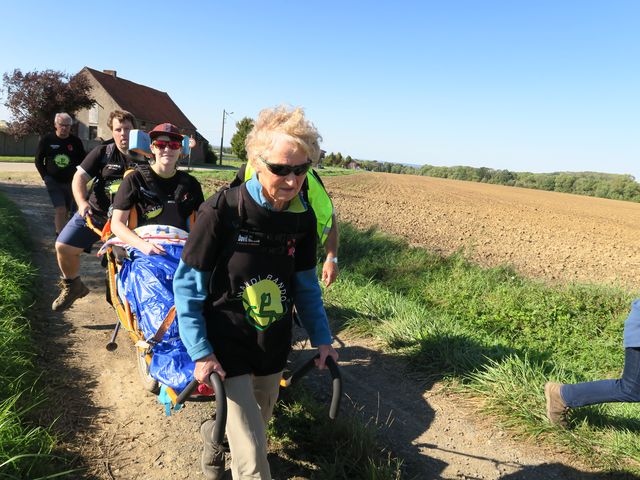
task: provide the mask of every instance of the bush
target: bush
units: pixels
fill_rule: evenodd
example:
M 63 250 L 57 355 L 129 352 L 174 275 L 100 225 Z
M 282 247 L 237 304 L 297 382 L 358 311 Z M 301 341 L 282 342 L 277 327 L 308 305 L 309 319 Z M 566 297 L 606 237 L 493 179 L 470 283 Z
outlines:
M 206 164 L 210 164 L 214 165 L 216 164 L 218 160 L 218 156 L 210 144 L 207 143 L 204 148 L 204 163 Z

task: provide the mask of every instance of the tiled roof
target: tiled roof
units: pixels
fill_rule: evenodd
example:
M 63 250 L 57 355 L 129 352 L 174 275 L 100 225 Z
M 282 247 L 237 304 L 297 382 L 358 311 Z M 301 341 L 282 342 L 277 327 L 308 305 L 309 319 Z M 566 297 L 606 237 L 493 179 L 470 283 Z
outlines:
M 83 70 L 94 77 L 121 108 L 130 112 L 138 119 L 153 124 L 168 122 L 172 123 L 182 130 L 196 130 L 196 128 L 172 100 L 167 93 L 112 75 L 95 70 L 85 66 Z

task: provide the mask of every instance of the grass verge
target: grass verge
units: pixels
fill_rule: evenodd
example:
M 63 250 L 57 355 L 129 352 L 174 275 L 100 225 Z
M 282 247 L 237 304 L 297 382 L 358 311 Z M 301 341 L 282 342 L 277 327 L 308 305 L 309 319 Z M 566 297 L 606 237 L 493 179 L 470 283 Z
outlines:
M 30 239 L 18 210 L 4 195 L 0 194 L 0 328 L 2 335 L 0 342 L 0 414 L 0 478 L 53 478 L 63 474 L 51 474 L 51 456 L 54 440 L 45 428 L 30 425 L 28 419 L 30 413 L 43 399 L 39 396 L 37 388 L 37 375 L 33 361 L 34 355 L 29 324 L 26 318 L 28 310 L 34 299 L 34 269 L 29 260 Z
M 628 292 L 610 287 L 571 284 L 551 286 L 521 277 L 509 268 L 484 269 L 470 264 L 460 254 L 443 258 L 373 230 L 359 231 L 348 225 L 341 225 L 341 269 L 339 284 L 325 293 L 329 308 L 342 313 L 342 327 L 356 334 L 371 336 L 381 340 L 389 351 L 403 355 L 414 373 L 434 380 L 445 379 L 465 393 L 481 400 L 482 409 L 490 412 L 514 433 L 529 437 L 545 438 L 572 449 L 586 462 L 605 470 L 619 469 L 640 474 L 640 406 L 635 404 L 611 404 L 573 410 L 570 418 L 573 428 L 568 431 L 552 427 L 545 420 L 543 385 L 549 379 L 567 382 L 619 377 L 623 362 L 622 327 L 633 296 Z
M 308 478 L 314 480 L 344 479 L 363 480 L 398 480 L 402 478 L 402 462 L 389 452 L 378 446 L 373 428 L 364 425 L 359 417 L 342 414 L 335 420 L 329 420 L 326 405 L 321 405 L 307 389 L 299 385 L 290 392 L 287 390 L 277 404 L 274 418 L 269 425 L 270 448 L 277 452 L 278 462 L 273 468 L 278 470 L 278 475 L 288 478 Z

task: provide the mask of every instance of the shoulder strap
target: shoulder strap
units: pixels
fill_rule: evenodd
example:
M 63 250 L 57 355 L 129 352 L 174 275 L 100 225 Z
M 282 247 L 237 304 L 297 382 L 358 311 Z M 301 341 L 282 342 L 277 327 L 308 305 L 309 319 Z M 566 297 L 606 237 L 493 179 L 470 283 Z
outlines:
M 115 143 L 110 143 L 105 145 L 101 145 L 100 148 L 102 148 L 102 154 L 100 158 L 100 168 L 101 168 L 108 164 L 112 157 L 115 149 Z M 88 188 L 88 195 L 89 197 L 96 187 L 96 185 L 102 182 L 102 176 L 99 174 L 89 182 L 90 184 Z
M 115 149 L 116 148 L 115 143 L 108 143 L 105 148 L 101 161 L 102 165 L 106 165 L 110 161 L 113 156 Z
M 151 174 L 151 169 L 150 165 L 146 164 L 138 164 L 135 169 L 141 174 L 146 185 L 152 189 L 157 192 L 158 189 L 156 183 L 155 179 L 152 173 Z
M 227 189 L 222 192 L 225 198 L 226 205 L 228 206 L 229 210 L 234 211 L 237 216 L 238 220 L 242 221 L 244 217 L 242 213 L 243 211 L 243 203 L 242 196 L 240 190 L 241 187 L 237 187 L 235 188 Z
M 223 225 L 223 229 L 224 235 L 222 248 L 215 266 L 210 278 L 208 289 L 210 294 L 214 292 L 214 279 L 217 271 L 220 265 L 228 260 L 233 252 L 235 241 L 238 235 L 243 222 L 243 204 L 242 195 L 239 187 L 230 188 L 226 187 L 218 191 L 215 195 L 214 208 L 218 209 L 222 212 L 219 216 L 223 222 L 228 218 L 230 221 L 230 225 Z
M 222 212 L 220 216 L 223 219 L 231 218 L 233 223 L 237 223 L 236 219 L 244 220 L 243 209 L 244 202 L 240 191 L 241 187 L 235 187 L 231 188 L 227 187 L 223 187 L 216 192 L 210 200 L 214 208 Z

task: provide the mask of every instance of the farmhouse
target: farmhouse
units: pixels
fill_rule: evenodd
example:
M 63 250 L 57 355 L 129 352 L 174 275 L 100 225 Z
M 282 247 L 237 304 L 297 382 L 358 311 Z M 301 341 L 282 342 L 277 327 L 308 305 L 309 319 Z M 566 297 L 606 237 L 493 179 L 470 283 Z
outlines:
M 99 71 L 85 66 L 78 74 L 86 76 L 92 86 L 91 95 L 96 102 L 92 108 L 80 111 L 75 116 L 78 122 L 77 129 L 77 136 L 85 142 L 97 140 L 105 140 L 111 138 L 111 132 L 107 124 L 109 113 L 116 109 L 130 111 L 136 118 L 140 129 L 149 130 L 159 123 L 170 122 L 177 126 L 182 134 L 195 137 L 197 143 L 191 154 L 191 160 L 196 161 L 204 161 L 204 150 L 208 145 L 207 140 L 198 133 L 196 128 L 180 109 L 173 101 L 167 93 L 118 77 L 116 70 L 107 70 Z
M 130 111 L 138 121 L 138 128 L 149 131 L 159 123 L 170 122 L 177 126 L 182 134 L 192 136 L 196 139 L 196 147 L 191 150 L 191 160 L 195 162 L 204 162 L 204 153 L 208 147 L 208 141 L 198 133 L 196 128 L 169 96 L 167 93 L 118 77 L 115 70 L 105 70 L 101 72 L 85 66 L 79 73 L 86 76 L 92 86 L 91 96 L 96 102 L 92 108 L 77 112 L 75 116 L 77 123 L 72 130 L 83 142 L 87 151 L 104 141 L 111 138 L 111 131 L 107 124 L 109 113 L 115 109 Z M 39 137 L 34 133 L 19 139 L 10 136 L 7 130 L 6 122 L 0 122 L 0 155 L 30 156 L 35 155 Z M 53 132 L 53 118 L 51 118 L 51 129 Z

